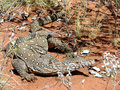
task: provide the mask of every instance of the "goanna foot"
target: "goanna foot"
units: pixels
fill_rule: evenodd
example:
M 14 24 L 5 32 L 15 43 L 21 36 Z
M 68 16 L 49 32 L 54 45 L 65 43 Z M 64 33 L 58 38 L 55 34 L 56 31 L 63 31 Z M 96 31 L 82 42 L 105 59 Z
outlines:
M 68 52 L 70 53 L 65 53 L 63 57 L 64 58 L 68 59 L 72 58 L 76 58 L 77 56 L 72 52 Z
M 29 82 L 34 82 L 36 79 L 37 81 L 37 79 L 34 74 L 28 74 L 23 76 L 22 76 L 21 80 L 23 81 L 25 79 Z

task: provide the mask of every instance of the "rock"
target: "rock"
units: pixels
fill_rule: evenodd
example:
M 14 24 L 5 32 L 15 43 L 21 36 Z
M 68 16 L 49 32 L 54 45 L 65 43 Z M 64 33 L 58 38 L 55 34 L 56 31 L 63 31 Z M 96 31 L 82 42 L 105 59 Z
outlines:
M 11 41 L 12 39 L 15 35 L 15 33 L 10 33 L 12 34 L 8 36 Z
M 56 20 L 59 22 L 62 22 L 61 18 L 60 18 Z
M 83 52 L 81 52 L 81 56 L 88 56 L 88 52 L 89 54 L 90 50 L 85 49 L 87 50 L 83 50 Z
M 103 78 L 103 76 L 98 73 L 97 72 L 94 76 L 96 77 Z
M 100 68 L 95 67 L 91 67 L 92 69 L 98 72 L 100 71 Z
M 96 74 L 98 72 L 92 71 L 94 70 L 89 70 L 89 73 L 92 74 Z

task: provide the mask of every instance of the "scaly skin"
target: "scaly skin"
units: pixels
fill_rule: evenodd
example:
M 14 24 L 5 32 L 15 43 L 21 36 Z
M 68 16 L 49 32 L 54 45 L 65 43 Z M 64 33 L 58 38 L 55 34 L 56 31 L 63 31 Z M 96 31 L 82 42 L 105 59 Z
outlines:
M 45 30 L 41 29 L 40 25 L 49 23 L 57 19 L 63 15 L 64 13 L 63 9 L 62 11 L 58 13 L 51 16 L 46 16 L 44 20 L 44 18 L 41 18 L 41 20 L 36 19 L 31 25 L 31 29 L 30 27 L 32 33 L 26 36 L 17 38 L 17 39 L 12 42 L 10 42 L 5 48 L 1 49 L 6 51 L 6 53 L 5 57 L 9 55 L 14 55 L 12 62 L 13 67 L 14 67 L 22 78 L 22 79 L 26 79 L 28 81 L 32 81 L 36 79 L 35 75 L 34 77 L 34 73 L 36 73 L 46 75 L 53 75 L 58 73 L 59 72 L 66 73 L 77 70 L 77 69 L 94 64 L 94 60 L 81 58 L 82 57 L 76 58 L 75 59 L 74 54 L 72 49 L 67 45 L 60 40 L 56 38 L 55 38 L 50 34 L 48 34 Z M 70 59 L 62 60 L 64 61 L 58 61 L 55 57 L 50 54 L 47 54 L 48 48 L 54 48 L 52 47 L 56 47 L 60 50 L 68 56 L 66 57 L 70 57 Z M 46 21 L 47 20 L 49 21 Z
M 81 57 L 76 58 L 72 58 L 67 60 L 58 61 L 55 57 L 49 54 L 44 55 L 41 59 L 35 58 L 38 57 L 34 55 L 36 54 L 34 54 L 32 59 L 34 58 L 34 60 L 30 60 L 28 59 L 30 58 L 19 60 L 21 59 L 16 59 L 12 60 L 12 64 L 14 68 L 15 68 L 22 78 L 22 79 L 26 79 L 28 81 L 34 81 L 36 78 L 33 73 L 35 73 L 43 75 L 54 75 L 58 73 L 59 72 L 63 73 L 63 74 L 71 72 L 76 70 L 80 68 L 85 68 L 83 67 L 91 65 L 95 63 L 94 60 L 90 59 L 85 59 Z M 31 72 L 31 74 L 27 73 L 30 72 Z

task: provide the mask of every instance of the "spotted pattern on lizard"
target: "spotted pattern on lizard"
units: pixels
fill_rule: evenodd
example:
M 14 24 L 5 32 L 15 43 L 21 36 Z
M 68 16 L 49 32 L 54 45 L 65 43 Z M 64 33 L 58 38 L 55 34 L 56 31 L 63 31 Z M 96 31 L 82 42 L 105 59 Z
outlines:
M 89 59 L 85 59 L 81 57 L 76 58 L 74 55 L 73 50 L 67 45 L 60 40 L 56 38 L 55 38 L 50 34 L 48 34 L 43 28 L 42 30 L 40 24 L 39 20 L 35 20 L 31 25 L 31 31 L 32 33 L 26 36 L 17 38 L 17 39 L 12 42 L 11 42 L 4 48 L 1 50 L 6 50 L 6 54 L 10 54 L 10 55 L 14 53 L 14 56 L 12 62 L 13 67 L 14 67 L 22 78 L 22 79 L 26 79 L 28 81 L 32 81 L 36 79 L 36 77 L 34 76 L 34 72 L 35 73 L 46 75 L 53 75 L 58 73 L 56 72 L 68 73 L 69 71 L 73 71 L 83 67 L 88 66 L 94 64 L 94 60 Z M 62 60 L 63 61 L 58 61 L 55 57 L 50 54 L 47 54 L 48 48 L 53 48 L 51 47 L 56 47 L 67 55 L 67 57 L 70 57 L 70 59 Z M 58 15 L 60 14 L 55 14 Z

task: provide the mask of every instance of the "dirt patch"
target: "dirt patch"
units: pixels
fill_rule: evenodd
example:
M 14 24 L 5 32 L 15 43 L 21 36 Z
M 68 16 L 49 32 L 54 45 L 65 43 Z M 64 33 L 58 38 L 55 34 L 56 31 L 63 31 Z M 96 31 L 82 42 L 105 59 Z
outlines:
M 86 49 L 90 50 L 90 51 L 89 55 L 84 58 L 94 59 L 96 61 L 94 65 L 91 65 L 97 67 L 101 69 L 101 70 L 105 70 L 101 66 L 103 65 L 102 58 L 105 52 L 109 52 L 113 55 L 117 50 L 118 52 L 118 57 L 120 57 L 120 41 L 119 37 L 114 37 L 115 31 L 114 33 L 115 28 L 115 24 L 114 20 L 115 18 L 114 14 L 112 17 L 113 12 L 107 7 L 102 3 L 98 1 L 94 1 L 88 0 L 88 3 L 86 8 L 83 8 L 85 3 L 87 2 L 76 0 L 68 0 L 65 2 L 69 2 L 71 1 L 71 9 L 72 7 L 71 13 L 72 13 L 79 7 L 79 8 L 75 14 L 70 20 L 68 24 L 68 31 L 67 33 L 72 33 L 71 39 L 69 36 L 66 36 L 66 30 L 65 26 L 60 32 L 61 27 L 65 25 L 64 18 L 65 17 L 61 18 L 62 22 L 58 22 L 56 21 L 52 23 L 43 26 L 47 31 L 55 36 L 55 37 L 60 39 L 71 47 L 77 47 L 78 51 L 77 49 L 78 56 L 80 56 L 82 51 Z M 36 75 L 36 76 L 38 80 L 34 82 L 21 81 L 21 78 L 11 65 L 11 60 L 13 59 L 8 58 L 4 59 L 4 52 L 0 52 L 0 67 L 2 65 L 5 60 L 5 66 L 3 67 L 3 71 L 0 77 L 1 83 L 3 83 L 4 89 L 8 88 L 8 90 L 39 90 L 44 89 L 45 85 L 47 90 L 67 90 L 66 86 L 63 85 L 60 78 L 56 76 L 46 76 Z M 84 87 L 84 90 L 114 90 L 113 82 L 112 82 L 111 78 L 107 77 L 103 78 L 95 78 L 94 75 L 89 74 L 87 77 L 88 73 L 88 68 L 86 67 L 73 72 L 72 73 L 71 80 L 72 84 L 72 90 L 83 90 Z M 1 28 L 0 35 L 1 35 L 0 40 L 2 47 L 6 46 L 8 43 L 19 37 L 24 36 L 29 34 L 30 25 L 26 25 L 29 27 L 22 32 L 16 29 L 14 31 L 10 30 L 5 29 L 7 28 L 0 27 Z M 75 32 L 76 24 L 75 20 L 77 19 L 77 16 L 79 12 L 79 18 L 81 21 L 79 25 L 80 33 L 78 32 L 80 36 L 77 37 L 77 32 Z M 24 22 L 30 23 L 32 22 L 31 18 L 37 13 L 30 9 L 29 10 L 30 15 L 27 20 L 24 20 Z M 63 54 L 61 54 L 53 52 L 47 52 L 54 56 L 59 60 L 63 60 Z M 120 28 L 118 27 L 120 27 L 119 23 L 120 19 L 119 18 L 120 14 L 118 12 L 118 16 L 116 21 L 117 25 L 116 30 L 119 36 Z M 15 20 L 16 21 L 11 21 L 10 23 L 20 27 L 23 26 L 22 23 Z M 9 37 L 13 32 L 15 33 L 15 37 L 10 40 Z M 120 84 L 119 82 L 117 86 L 116 84 L 116 90 L 120 90 Z M 8 26 L 11 28 L 13 27 L 11 25 L 9 26 L 9 23 L 3 23 L 3 25 Z M 120 79 L 120 75 L 117 75 L 116 80 L 117 83 Z M 81 80 L 85 79 L 85 81 L 82 86 Z M 88 9 L 87 10 L 84 14 L 84 9 Z M 83 16 L 86 12 L 86 16 L 85 17 Z M 76 43 L 73 41 L 76 40 Z M 81 6 L 80 8 L 79 6 L 80 4 Z M 11 73 L 15 72 L 14 73 L 14 74 Z M 12 70 L 13 72 L 10 71 Z

